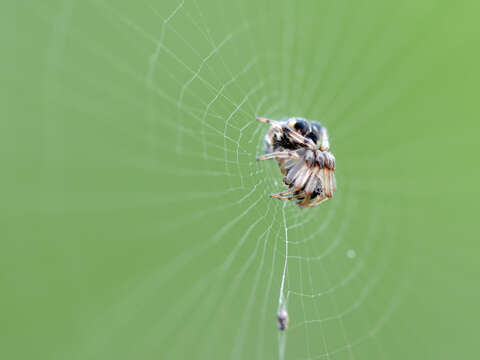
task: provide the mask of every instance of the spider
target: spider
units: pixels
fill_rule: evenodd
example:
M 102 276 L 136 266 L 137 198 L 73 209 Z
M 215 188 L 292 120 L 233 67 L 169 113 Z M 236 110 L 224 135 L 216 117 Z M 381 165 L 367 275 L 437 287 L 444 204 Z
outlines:
M 269 124 L 270 128 L 265 137 L 265 155 L 258 157 L 258 161 L 275 158 L 284 177 L 283 181 L 288 187 L 288 189 L 278 193 L 271 194 L 270 197 L 282 200 L 294 200 L 300 208 L 307 208 L 316 206 L 331 198 L 336 190 L 336 182 L 334 173 L 335 167 L 335 158 L 329 151 L 329 142 L 326 128 L 316 122 L 299 117 L 293 117 L 278 121 L 262 117 L 257 117 L 257 121 Z

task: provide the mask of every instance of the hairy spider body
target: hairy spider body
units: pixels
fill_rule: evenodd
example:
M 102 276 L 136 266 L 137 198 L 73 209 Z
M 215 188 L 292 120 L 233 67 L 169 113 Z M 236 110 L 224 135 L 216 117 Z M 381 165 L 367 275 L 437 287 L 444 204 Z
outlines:
M 318 123 L 298 117 L 294 117 L 279 121 L 260 117 L 256 120 L 272 125 L 265 136 L 265 155 L 258 157 L 257 160 L 276 159 L 281 171 L 284 176 L 283 180 L 288 189 L 270 196 L 276 198 L 282 200 L 294 200 L 302 208 L 317 206 L 332 197 L 336 190 L 335 169 L 335 157 L 328 151 L 329 143 L 326 129 Z

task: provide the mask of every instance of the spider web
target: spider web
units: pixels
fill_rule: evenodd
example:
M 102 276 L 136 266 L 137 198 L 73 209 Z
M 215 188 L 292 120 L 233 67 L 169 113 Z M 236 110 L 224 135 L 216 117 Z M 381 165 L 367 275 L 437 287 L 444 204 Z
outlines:
M 186 1 L 139 2 L 133 9 L 127 3 L 97 1 L 83 5 L 68 0 L 57 21 L 64 24 L 77 12 L 90 11 L 93 22 L 102 22 L 106 32 L 117 34 L 118 43 L 110 43 L 84 35 L 84 24 L 73 21 L 67 26 L 71 39 L 97 62 L 107 63 L 118 77 L 126 78 L 132 85 L 130 89 L 117 88 L 112 80 L 87 73 L 84 80 L 94 88 L 104 88 L 116 101 L 128 103 L 137 111 L 130 119 L 138 124 L 138 131 L 131 134 L 139 148 L 126 152 L 125 164 L 160 179 L 157 192 L 147 192 L 141 204 L 161 213 L 161 218 L 146 216 L 145 230 L 156 224 L 157 233 L 147 233 L 161 243 L 156 265 L 127 286 L 117 302 L 91 323 L 92 332 L 85 340 L 84 353 L 87 359 L 107 356 L 114 343 L 119 357 L 130 358 L 141 348 L 162 358 L 225 358 L 336 359 L 389 358 L 391 349 L 387 349 L 381 337 L 407 290 L 409 278 L 402 270 L 392 277 L 391 269 L 404 269 L 397 256 L 407 247 L 395 238 L 402 221 L 389 213 L 394 195 L 389 188 L 376 188 L 377 181 L 361 170 L 389 163 L 384 153 L 368 160 L 351 146 L 360 144 L 353 134 L 361 125 L 367 125 L 374 105 L 394 106 L 401 93 L 409 88 L 400 83 L 397 97 L 386 99 L 372 95 L 364 106 L 349 88 L 349 82 L 362 82 L 368 71 L 356 73 L 356 69 L 369 69 L 368 56 L 372 36 L 377 42 L 388 38 L 390 17 L 371 25 L 363 42 L 353 45 L 350 38 L 358 18 L 355 7 L 343 2 L 327 2 L 313 9 L 318 16 L 305 17 L 313 4 L 299 5 L 291 2 L 263 4 Z M 255 162 L 255 157 L 263 152 L 263 141 L 267 128 L 254 120 L 259 115 L 277 119 L 294 114 L 322 121 L 330 129 L 332 149 L 338 160 L 338 191 L 333 199 L 316 208 L 302 211 L 293 204 L 270 200 L 267 195 L 282 188 L 281 177 L 275 162 Z M 284 302 L 291 318 L 288 331 L 276 331 L 276 311 Z M 348 50 L 353 54 L 355 66 L 342 59 Z M 389 65 L 394 55 L 379 60 L 376 66 Z M 374 84 L 366 81 L 361 91 L 371 93 Z M 118 340 L 128 333 L 129 344 L 118 344 Z M 343 75 L 335 72 L 336 65 L 347 69 Z M 274 6 L 276 16 L 265 17 Z M 130 333 L 131 326 L 142 331 Z M 121 136 L 127 130 L 116 128 Z M 304 34 L 311 27 L 314 34 Z

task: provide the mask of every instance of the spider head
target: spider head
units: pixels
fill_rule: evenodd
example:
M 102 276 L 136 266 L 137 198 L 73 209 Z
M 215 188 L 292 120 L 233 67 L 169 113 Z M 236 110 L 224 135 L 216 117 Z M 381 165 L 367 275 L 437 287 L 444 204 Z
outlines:
M 291 128 L 301 135 L 311 140 L 317 145 L 320 137 L 320 132 L 319 123 L 311 122 L 303 118 L 295 117 L 297 118 L 291 118 L 287 121 L 290 128 Z
M 288 120 L 288 124 L 290 128 L 294 130 L 301 135 L 304 136 L 311 132 L 311 128 L 310 123 L 306 120 L 302 118 L 297 118 L 293 117 Z

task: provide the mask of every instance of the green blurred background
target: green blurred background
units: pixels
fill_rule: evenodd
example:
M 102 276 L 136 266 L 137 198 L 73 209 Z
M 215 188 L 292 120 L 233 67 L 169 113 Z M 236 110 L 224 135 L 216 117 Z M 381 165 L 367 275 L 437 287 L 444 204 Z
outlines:
M 2 113 L 0 140 L 2 162 L 0 236 L 0 356 L 9 359 L 277 359 L 284 341 L 287 359 L 478 359 L 479 247 L 478 242 L 478 158 L 479 7 L 474 1 L 202 1 L 99 1 L 12 1 L 2 3 Z M 280 173 L 273 162 L 257 163 L 254 156 L 261 153 L 266 126 L 253 121 L 256 114 L 279 119 L 292 114 L 318 120 L 328 127 L 337 164 L 338 192 L 330 202 L 303 212 L 293 205 L 270 200 L 267 194 L 282 190 Z M 286 288 L 291 327 L 279 337 L 275 320 L 287 237 L 289 254 Z

